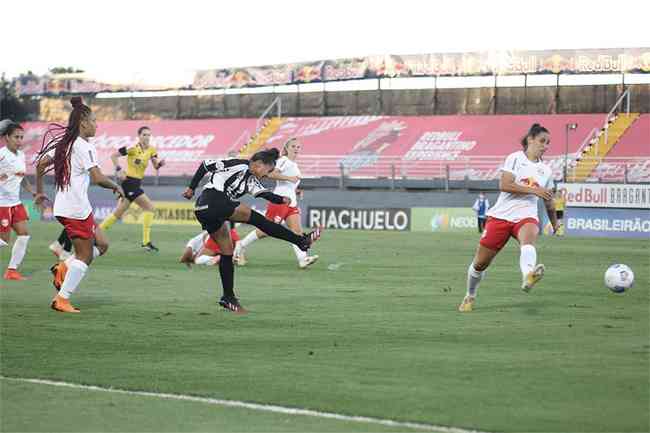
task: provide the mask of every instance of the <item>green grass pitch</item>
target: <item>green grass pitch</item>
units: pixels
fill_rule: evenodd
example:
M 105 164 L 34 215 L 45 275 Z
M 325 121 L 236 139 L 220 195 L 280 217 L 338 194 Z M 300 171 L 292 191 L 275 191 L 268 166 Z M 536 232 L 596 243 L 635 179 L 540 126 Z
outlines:
M 217 267 L 195 267 L 191 272 L 176 262 L 186 242 L 197 230 L 191 227 L 153 226 L 153 242 L 162 249 L 158 255 L 140 251 L 140 226 L 117 225 L 108 233 L 112 243 L 108 255 L 95 261 L 73 302 L 83 310 L 79 315 L 60 315 L 47 308 L 53 293 L 48 269 L 54 260 L 46 245 L 58 235 L 60 225 L 31 222 L 32 239 L 23 269 L 29 281 L 0 283 L 0 374 L 5 377 L 37 378 L 123 389 L 203 396 L 488 431 L 590 432 L 649 431 L 649 241 L 543 238 L 538 243 L 538 258 L 547 265 L 547 277 L 528 295 L 521 291 L 516 242 L 511 242 L 497 258 L 480 288 L 475 311 L 466 315 L 455 311 L 465 292 L 466 270 L 476 245 L 478 234 L 449 234 L 327 231 L 315 249 L 322 259 L 308 271 L 298 271 L 290 245 L 274 240 L 259 241 L 249 251 L 250 265 L 236 270 L 236 289 L 250 315 L 238 316 L 222 311 L 216 304 L 220 291 Z M 0 428 L 5 431 L 377 431 L 397 430 L 376 425 L 269 413 L 202 404 L 23 383 L 0 378 Z M 622 296 L 611 293 L 602 285 L 605 268 L 616 261 L 630 265 L 636 273 L 636 286 Z M 3 267 L 8 262 L 9 248 L 0 251 Z

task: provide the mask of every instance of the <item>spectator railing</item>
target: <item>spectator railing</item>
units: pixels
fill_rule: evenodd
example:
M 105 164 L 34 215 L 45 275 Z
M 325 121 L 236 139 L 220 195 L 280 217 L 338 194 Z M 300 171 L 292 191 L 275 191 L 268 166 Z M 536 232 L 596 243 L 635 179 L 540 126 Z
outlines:
M 399 156 L 364 154 L 349 154 L 347 155 L 299 155 L 297 162 L 304 178 L 340 177 L 374 179 L 378 178 L 407 179 L 487 180 L 499 179 L 499 169 L 506 156 L 482 156 L 460 157 L 453 160 L 435 160 L 421 161 L 407 160 Z M 650 182 L 650 157 L 605 157 L 587 180 L 591 181 L 618 182 Z M 167 175 L 192 176 L 200 162 L 195 160 L 187 161 L 168 161 L 167 166 L 162 174 Z M 564 155 L 554 155 L 544 157 L 545 162 L 552 168 L 554 179 L 559 181 L 563 178 Z M 570 155 L 569 163 L 570 171 L 576 166 L 575 155 Z M 225 155 L 206 155 L 204 159 L 225 158 Z

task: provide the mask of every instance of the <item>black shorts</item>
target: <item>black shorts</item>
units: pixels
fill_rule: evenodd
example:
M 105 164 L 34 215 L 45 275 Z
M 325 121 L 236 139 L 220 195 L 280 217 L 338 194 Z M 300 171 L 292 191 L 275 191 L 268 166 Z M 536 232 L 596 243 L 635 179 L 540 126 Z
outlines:
M 559 219 L 563 219 L 564 211 L 562 210 L 556 210 L 556 217 Z
M 127 177 L 122 183 L 121 185 L 123 189 L 125 194 L 125 198 L 131 202 L 132 202 L 138 197 L 145 193 L 141 187 L 142 179 L 136 179 L 138 178 Z
M 237 207 L 241 203 L 231 200 L 224 192 L 209 188 L 210 189 L 204 189 L 195 204 L 195 214 L 203 229 L 211 234 L 219 230 L 225 221 L 231 217 Z

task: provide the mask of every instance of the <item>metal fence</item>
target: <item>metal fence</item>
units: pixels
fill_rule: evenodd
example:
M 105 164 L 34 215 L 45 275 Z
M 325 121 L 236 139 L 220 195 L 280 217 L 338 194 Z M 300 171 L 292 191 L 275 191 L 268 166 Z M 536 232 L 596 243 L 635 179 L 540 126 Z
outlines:
M 407 160 L 400 156 L 389 156 L 366 154 L 349 154 L 347 155 L 300 155 L 297 161 L 304 178 L 328 178 L 379 179 L 412 179 L 423 180 L 432 179 L 454 181 L 464 180 L 479 181 L 488 181 L 498 179 L 500 175 L 500 167 L 504 160 L 504 156 L 475 156 L 463 157 L 452 160 Z M 585 180 L 593 182 L 650 183 L 650 159 L 646 157 L 607 157 L 602 159 L 598 158 L 599 164 Z M 563 181 L 565 159 L 564 155 L 547 156 L 544 161 L 552 168 L 554 181 Z M 198 166 L 199 162 L 193 160 L 169 162 L 167 168 L 190 177 Z M 568 178 L 572 177 L 579 163 L 578 156 L 572 153 L 568 159 Z M 222 158 L 226 155 L 214 155 L 209 158 Z

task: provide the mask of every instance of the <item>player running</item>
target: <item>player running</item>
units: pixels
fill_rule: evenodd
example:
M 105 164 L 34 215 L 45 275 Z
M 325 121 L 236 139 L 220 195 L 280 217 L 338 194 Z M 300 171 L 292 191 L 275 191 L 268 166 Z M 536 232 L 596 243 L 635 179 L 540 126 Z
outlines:
M 501 168 L 501 176 L 499 186 L 501 192 L 496 203 L 487 213 L 488 218 L 474 258 L 468 269 L 467 293 L 459 307 L 459 312 L 472 312 L 478 287 L 490 263 L 512 236 L 520 243 L 520 266 L 523 280 L 521 288 L 528 293 L 542 278 L 546 269 L 543 264 L 537 264 L 537 254 L 534 245 L 539 233 L 538 208 L 538 198 L 543 198 L 554 232 L 558 228 L 551 187 L 553 181 L 551 169 L 541 159 L 550 144 L 550 135 L 547 129 L 536 123 L 530 129 L 521 142 L 524 150 L 509 154 Z
M 159 159 L 155 148 L 150 144 L 151 138 L 151 131 L 149 127 L 145 126 L 138 129 L 138 141 L 134 146 L 127 148 L 126 146 L 119 149 L 110 156 L 114 165 L 117 176 L 121 181 L 122 187 L 126 195 L 118 201 L 118 207 L 99 226 L 105 231 L 109 230 L 114 223 L 121 218 L 134 201 L 143 211 L 143 235 L 142 248 L 148 251 L 158 251 L 158 248 L 153 245 L 150 239 L 151 229 L 154 217 L 154 205 L 141 187 L 145 172 L 150 160 L 157 171 L 166 164 L 163 159 Z M 127 167 L 126 174 L 119 164 L 119 157 L 127 156 Z
M 286 204 L 268 203 L 266 213 L 266 218 L 279 224 L 284 221 L 291 231 L 299 235 L 303 233 L 301 225 L 300 210 L 297 206 L 296 190 L 300 182 L 301 171 L 295 161 L 301 149 L 301 143 L 295 138 L 291 138 L 283 146 L 282 156 L 278 160 L 275 169 L 267 177 L 277 181 L 276 186 L 272 193 L 290 198 L 290 203 Z M 234 253 L 234 262 L 240 266 L 244 266 L 247 262 L 245 253 L 247 248 L 254 242 L 267 236 L 263 231 L 256 229 L 248 234 L 236 247 Z M 303 269 L 318 261 L 319 255 L 310 256 L 295 245 L 292 245 L 299 267 Z
M 219 246 L 222 252 L 219 267 L 223 293 L 219 303 L 223 308 L 238 313 L 247 312 L 240 304 L 234 293 L 233 247 L 229 229 L 226 221 L 247 223 L 260 229 L 270 236 L 285 240 L 296 245 L 303 251 L 307 251 L 320 236 L 321 232 L 320 227 L 308 234 L 299 235 L 269 220 L 246 205 L 235 200 L 247 194 L 262 198 L 276 204 L 289 204 L 291 199 L 271 193 L 259 181 L 272 172 L 276 165 L 279 154 L 277 148 L 256 152 L 250 159 L 205 160 L 198 168 L 189 186 L 182 195 L 187 199 L 191 199 L 202 178 L 210 172 L 210 180 L 205 186 L 195 205 L 195 214 L 202 227 Z
M 43 177 L 50 164 L 54 166 L 56 192 L 53 209 L 54 216 L 64 227 L 74 246 L 75 255 L 64 262 L 57 263 L 52 269 L 55 275 L 54 284 L 58 292 L 51 304 L 51 308 L 59 312 L 72 313 L 80 313 L 69 301 L 72 294 L 76 292 L 80 283 L 94 258 L 105 253 L 108 248 L 108 241 L 102 230 L 95 226 L 91 205 L 88 198 L 88 187 L 92 178 L 93 183 L 113 191 L 119 195 L 123 195 L 122 189 L 101 172 L 95 147 L 88 140 L 96 134 L 96 119 L 90 108 L 83 104 L 81 97 L 73 97 L 71 101 L 72 107 L 67 126 L 51 124 L 43 140 L 43 145 L 37 159 L 37 204 L 41 204 L 45 197 L 43 193 Z
M 0 151 L 0 249 L 9 246 L 12 229 L 17 236 L 13 246 L 10 260 L 7 268 L 3 276 L 4 280 L 26 280 L 18 271 L 26 253 L 30 237 L 27 227 L 28 215 L 20 199 L 20 189 L 22 183 L 28 192 L 35 196 L 31 185 L 25 176 L 26 166 L 25 153 L 21 150 L 24 131 L 21 125 L 7 119 L 0 122 L 0 136 L 6 144 Z

